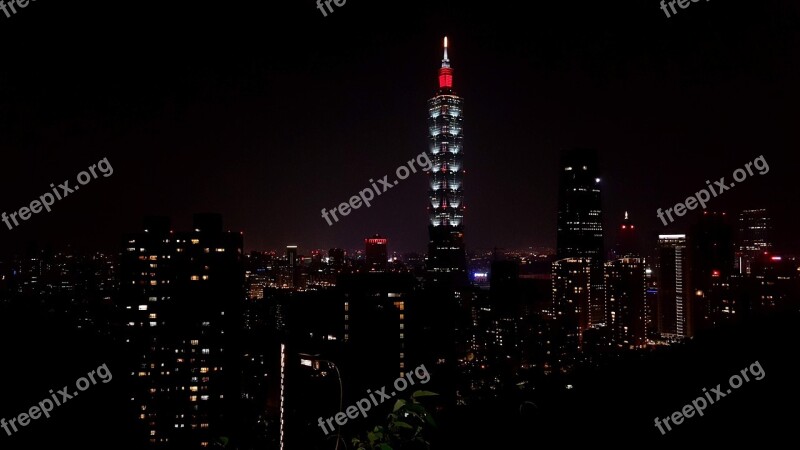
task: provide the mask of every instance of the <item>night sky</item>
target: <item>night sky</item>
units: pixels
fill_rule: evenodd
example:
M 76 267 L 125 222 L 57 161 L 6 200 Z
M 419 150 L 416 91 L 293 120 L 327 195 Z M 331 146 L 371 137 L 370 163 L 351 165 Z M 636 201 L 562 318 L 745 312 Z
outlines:
M 331 227 L 319 216 L 386 174 L 427 148 L 426 102 L 435 92 L 443 35 L 449 36 L 456 91 L 465 98 L 466 240 L 468 249 L 555 246 L 558 153 L 564 148 L 587 147 L 600 150 L 606 226 L 615 227 L 626 209 L 648 234 L 687 230 L 697 217 L 690 214 L 666 229 L 655 216 L 656 208 L 669 208 L 706 185 L 763 154 L 771 172 L 748 179 L 708 204 L 715 211 L 766 206 L 775 218 L 778 246 L 798 250 L 798 120 L 800 116 L 800 4 L 793 0 L 713 1 L 695 3 L 668 20 L 655 0 L 524 2 L 407 1 L 395 2 L 351 0 L 324 18 L 312 0 L 269 2 L 161 2 L 37 0 L 11 18 L 0 15 L 0 211 L 13 212 L 106 156 L 115 170 L 113 176 L 96 180 L 11 231 L 0 223 L 0 254 L 21 250 L 31 240 L 82 250 L 119 250 L 120 235 L 139 229 L 144 214 L 171 215 L 175 230 L 189 228 L 192 212 L 222 212 L 227 229 L 245 232 L 245 249 L 270 249 L 296 243 L 300 248 L 361 247 L 364 237 L 378 232 L 390 238 L 390 251 L 423 251 L 427 243 L 426 176 L 418 173 Z

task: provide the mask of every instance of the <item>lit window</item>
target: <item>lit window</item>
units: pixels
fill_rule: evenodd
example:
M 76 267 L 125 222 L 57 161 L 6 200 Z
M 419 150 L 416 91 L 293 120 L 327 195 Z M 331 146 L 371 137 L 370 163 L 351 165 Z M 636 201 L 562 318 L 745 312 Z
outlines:
M 194 244 L 199 244 L 199 239 L 191 239 L 191 243 Z
M 201 278 L 197 275 L 193 275 L 190 277 L 191 281 L 197 281 Z
M 147 311 L 148 307 L 147 305 L 139 305 L 138 310 L 141 311 Z
M 204 374 L 209 372 L 209 371 L 208 367 L 201 367 L 199 372 Z
M 192 340 L 191 339 L 190 344 L 194 346 L 199 345 L 199 340 Z
M 157 318 L 157 314 L 154 313 L 150 313 L 149 315 L 149 319 L 155 319 Z

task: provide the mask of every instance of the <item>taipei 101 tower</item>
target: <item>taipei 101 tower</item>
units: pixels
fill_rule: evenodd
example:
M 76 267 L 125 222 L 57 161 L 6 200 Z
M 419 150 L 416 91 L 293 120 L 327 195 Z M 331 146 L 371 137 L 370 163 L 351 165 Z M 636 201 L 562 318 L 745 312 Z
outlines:
M 430 186 L 428 207 L 429 213 L 429 246 L 427 268 L 430 280 L 443 286 L 459 287 L 466 285 L 467 280 L 463 225 L 464 212 L 463 179 L 464 172 L 463 161 L 463 99 L 457 95 L 453 89 L 453 73 L 448 56 L 448 39 L 444 37 L 444 55 L 438 78 L 438 93 L 428 101 L 429 156 L 432 162 L 432 168 L 429 173 Z

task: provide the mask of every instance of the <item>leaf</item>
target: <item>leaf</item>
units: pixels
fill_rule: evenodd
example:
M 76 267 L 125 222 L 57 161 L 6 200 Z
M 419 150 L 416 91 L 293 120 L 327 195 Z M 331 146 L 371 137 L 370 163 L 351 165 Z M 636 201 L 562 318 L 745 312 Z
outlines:
M 397 400 L 394 406 L 393 411 L 393 412 L 397 412 L 400 409 L 406 405 L 406 401 L 401 399 L 399 400 Z
M 413 399 L 424 397 L 438 396 L 439 394 L 429 391 L 417 391 L 412 394 Z
M 393 448 L 387 444 L 379 444 L 377 448 L 380 450 L 393 450 Z
M 407 403 L 406 408 L 407 410 L 421 416 L 427 414 L 427 413 L 424 407 L 420 405 L 412 404 L 408 405 Z
M 400 421 L 398 421 L 394 424 L 397 428 L 412 429 L 414 428 L 409 424 L 405 422 Z
M 433 417 L 431 414 L 426 414 L 425 417 L 426 422 L 430 425 L 435 428 L 438 428 L 438 426 Z

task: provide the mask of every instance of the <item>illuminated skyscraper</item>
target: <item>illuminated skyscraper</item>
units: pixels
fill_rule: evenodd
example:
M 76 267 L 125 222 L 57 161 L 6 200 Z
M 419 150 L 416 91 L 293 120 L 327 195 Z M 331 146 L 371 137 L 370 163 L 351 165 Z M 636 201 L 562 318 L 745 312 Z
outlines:
M 557 255 L 559 259 L 572 258 L 589 258 L 592 271 L 592 291 L 589 298 L 588 327 L 594 327 L 602 324 L 605 319 L 605 301 L 603 293 L 603 273 L 604 251 L 601 196 L 597 152 L 593 150 L 576 149 L 562 153 L 561 157 L 557 233 Z
M 627 257 L 605 263 L 605 289 L 607 309 L 607 315 L 606 322 L 612 333 L 612 342 L 617 346 L 623 348 L 642 347 L 646 342 L 647 334 L 645 261 L 640 258 Z
M 693 336 L 691 298 L 691 287 L 689 281 L 690 269 L 686 235 L 680 234 L 676 235 L 659 235 L 658 242 L 658 331 L 665 338 L 676 338 L 688 337 Z
M 444 43 L 444 56 L 439 73 L 439 88 L 437 94 L 428 101 L 429 153 L 433 165 L 430 171 L 429 214 L 429 241 L 428 269 L 434 280 L 441 280 L 447 277 L 458 285 L 466 284 L 466 262 L 463 229 L 464 206 L 463 199 L 463 100 L 453 91 L 453 73 L 448 56 L 448 42 L 445 36 Z
M 567 372 L 571 370 L 577 360 L 577 356 L 582 347 L 584 335 L 589 323 L 589 308 L 592 279 L 591 260 L 587 258 L 567 258 L 560 260 L 554 261 L 552 265 L 552 304 L 548 314 L 551 326 L 551 333 L 546 350 L 547 354 L 547 365 L 553 370 Z
M 740 214 L 738 222 L 738 239 L 737 258 L 736 265 L 739 269 L 739 273 L 751 273 L 751 268 L 752 262 L 758 260 L 760 256 L 772 250 L 772 244 L 770 238 L 772 229 L 771 218 L 765 209 L 755 209 L 751 210 L 743 210 Z

